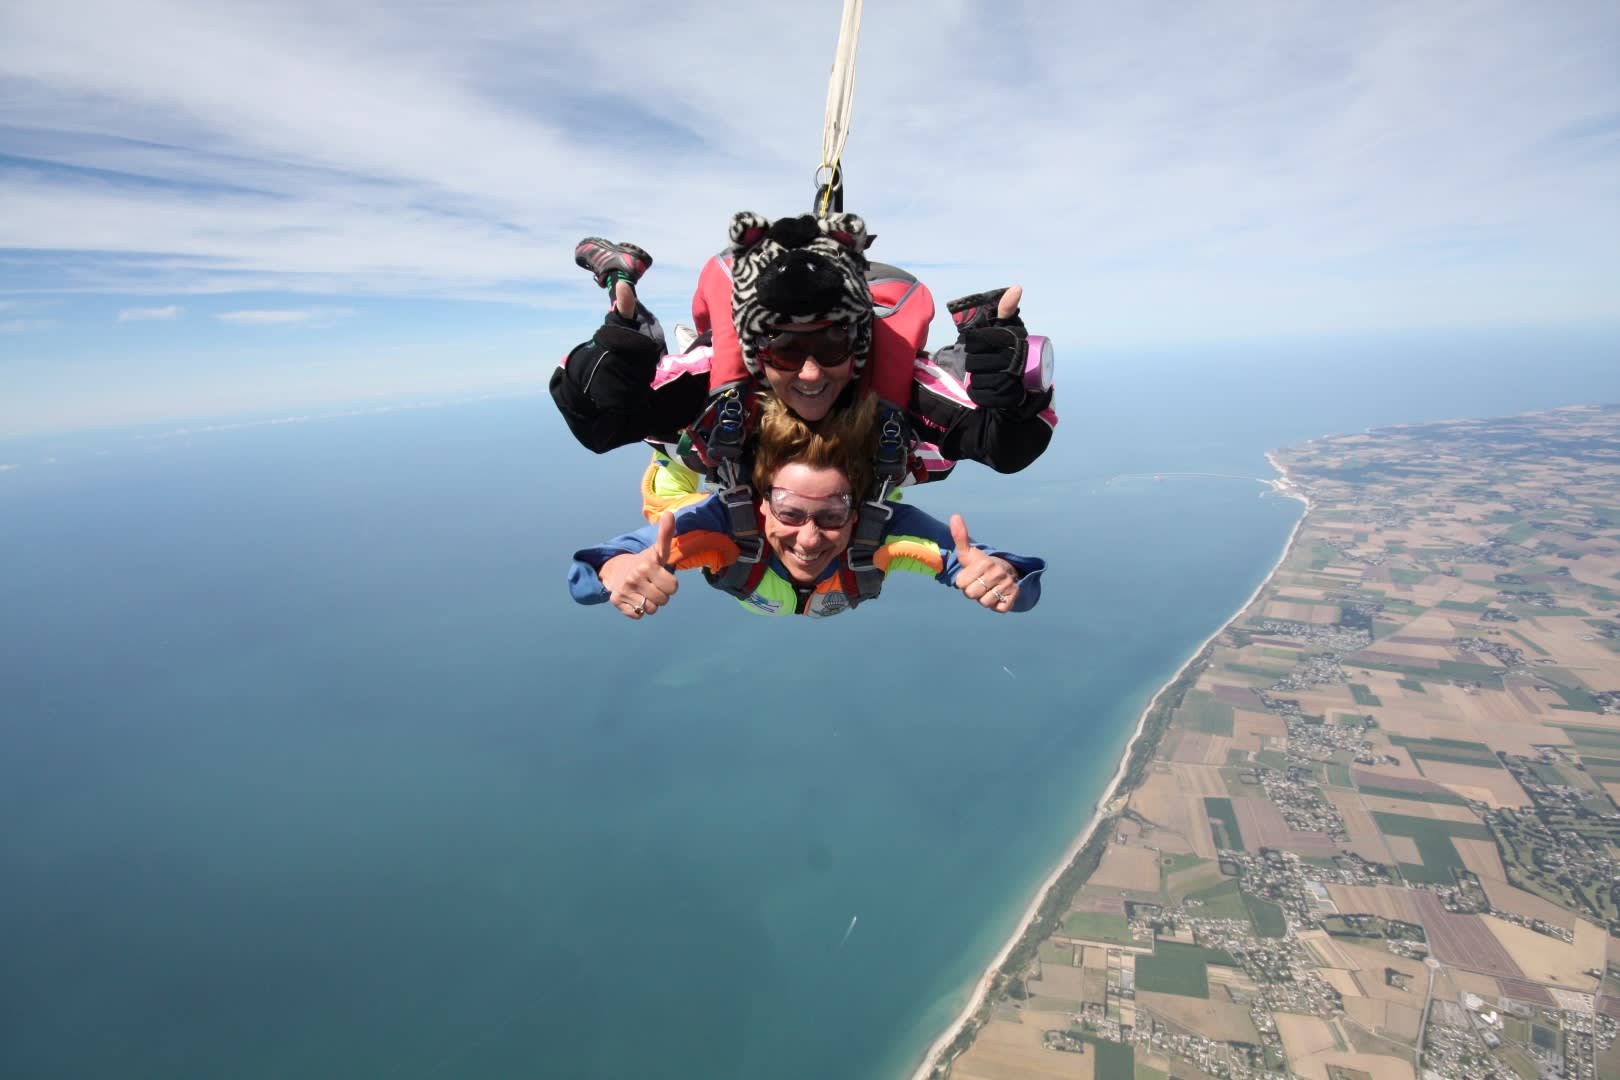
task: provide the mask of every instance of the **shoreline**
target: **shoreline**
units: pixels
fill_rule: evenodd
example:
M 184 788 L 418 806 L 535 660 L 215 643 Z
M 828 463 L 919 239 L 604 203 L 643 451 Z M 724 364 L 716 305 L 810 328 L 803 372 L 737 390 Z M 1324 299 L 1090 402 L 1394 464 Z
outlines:
M 1121 754 L 1119 764 L 1087 822 L 1028 903 L 1016 928 L 977 980 L 974 991 L 958 1015 L 931 1044 L 909 1080 L 929 1080 L 943 1054 L 976 1016 L 1004 963 L 1031 928 L 1046 897 L 1091 840 L 1103 819 L 1116 809 L 1113 805 L 1135 790 L 1120 790 L 1135 748 L 1160 700 L 1198 663 L 1212 643 L 1245 613 L 1266 589 L 1286 561 L 1312 508 L 1309 498 L 1296 490 L 1270 450 L 1263 454 L 1267 462 L 1280 476 L 1280 480 L 1266 481 L 1278 496 L 1303 502 L 1304 508 L 1282 547 L 1275 563 L 1245 601 L 1192 651 L 1190 655 L 1147 701 Z

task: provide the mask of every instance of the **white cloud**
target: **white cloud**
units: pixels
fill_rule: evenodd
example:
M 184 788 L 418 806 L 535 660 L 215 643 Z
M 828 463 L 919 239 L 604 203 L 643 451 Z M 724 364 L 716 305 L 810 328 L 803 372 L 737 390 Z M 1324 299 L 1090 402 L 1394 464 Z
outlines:
M 880 237 L 872 255 L 918 269 L 939 299 L 1022 279 L 1028 313 L 1064 340 L 1195 340 L 1252 333 L 1620 317 L 1620 107 L 1619 10 L 1607 0 L 1556 3 L 1234 0 L 1196 5 L 1157 0 L 1136 4 L 893 0 L 866 8 L 848 149 L 849 203 Z M 7 150 L 0 242 L 64 291 L 153 294 L 252 293 L 254 309 L 221 318 L 256 325 L 322 325 L 270 307 L 321 297 L 395 296 L 594 306 L 596 295 L 570 258 L 575 240 L 591 232 L 637 241 L 658 256 L 646 292 L 670 316 L 738 208 L 781 214 L 809 208 L 837 10 L 766 0 L 741 21 L 709 4 L 626 0 L 607 34 L 591 8 L 497 0 L 447 5 L 186 0 L 15 0 L 0 7 L 0 148 Z
M 118 311 L 117 322 L 144 321 L 165 321 L 177 319 L 183 310 L 180 306 L 171 304 L 163 307 L 128 308 Z
M 56 320 L 50 319 L 13 319 L 0 322 L 0 333 L 26 334 L 48 330 L 58 326 Z
M 312 308 L 298 310 L 245 310 L 221 313 L 216 316 L 218 320 L 235 325 L 325 327 L 353 314 L 352 308 Z

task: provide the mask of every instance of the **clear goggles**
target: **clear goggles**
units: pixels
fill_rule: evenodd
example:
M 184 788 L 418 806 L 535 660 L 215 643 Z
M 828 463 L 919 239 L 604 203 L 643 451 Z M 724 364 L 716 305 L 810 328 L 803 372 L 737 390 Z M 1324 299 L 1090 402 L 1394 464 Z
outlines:
M 785 488 L 774 487 L 769 491 L 768 502 L 772 516 L 780 523 L 791 528 L 803 526 L 812 520 L 818 529 L 837 532 L 849 523 L 855 512 L 852 496 L 848 493 L 825 498 L 814 498 L 801 495 Z

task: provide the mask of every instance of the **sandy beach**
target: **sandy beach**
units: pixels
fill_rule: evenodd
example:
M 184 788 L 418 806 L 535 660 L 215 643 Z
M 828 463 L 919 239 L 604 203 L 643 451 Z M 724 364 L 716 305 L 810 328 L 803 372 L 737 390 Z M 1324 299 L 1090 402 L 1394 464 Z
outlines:
M 982 1005 L 996 974 L 1036 919 L 1043 899 L 1089 841 L 1105 816 L 1118 809 L 1115 805 L 1131 793 L 1121 789 L 1132 750 L 1141 737 L 1148 719 L 1163 696 L 1188 670 L 1219 635 L 1240 618 L 1267 588 L 1289 555 L 1310 510 L 1310 500 L 1294 487 L 1270 451 L 1264 457 L 1281 478 L 1270 483 L 1273 490 L 1278 496 L 1295 499 L 1305 504 L 1305 510 L 1290 532 L 1273 566 L 1264 579 L 1236 611 L 1194 649 L 1188 659 L 1152 696 L 1140 714 L 1130 739 L 1126 744 L 1115 772 L 1087 823 L 1031 898 L 1017 927 L 980 976 L 969 999 L 953 1022 L 936 1038 L 911 1075 L 911 1080 L 927 1080 L 935 1067 L 940 1054 L 954 1041 Z

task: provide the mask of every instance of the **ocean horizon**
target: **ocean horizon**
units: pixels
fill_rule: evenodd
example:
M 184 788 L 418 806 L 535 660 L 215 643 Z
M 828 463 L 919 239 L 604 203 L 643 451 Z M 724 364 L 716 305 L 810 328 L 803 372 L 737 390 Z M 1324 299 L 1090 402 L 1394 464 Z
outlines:
M 1274 565 L 1301 506 L 1267 494 L 1265 451 L 1332 431 L 1620 400 L 1616 337 L 1499 334 L 1253 352 L 1112 353 L 1060 367 L 1060 426 L 1050 453 L 1021 475 L 999 477 L 974 464 L 908 498 L 939 516 L 962 512 L 976 538 L 1050 560 L 1039 608 L 997 619 L 922 578 L 891 581 L 880 604 L 833 620 L 758 619 L 692 578 L 668 610 L 639 624 L 569 602 L 563 582 L 571 551 L 636 523 L 640 449 L 594 458 L 573 444 L 543 394 L 202 431 L 200 423 L 0 443 L 0 616 L 0 881 L 0 1073 L 8 1077 L 355 1076 L 903 1077 L 949 1021 L 1093 809 L 1147 700 L 1236 609 Z

